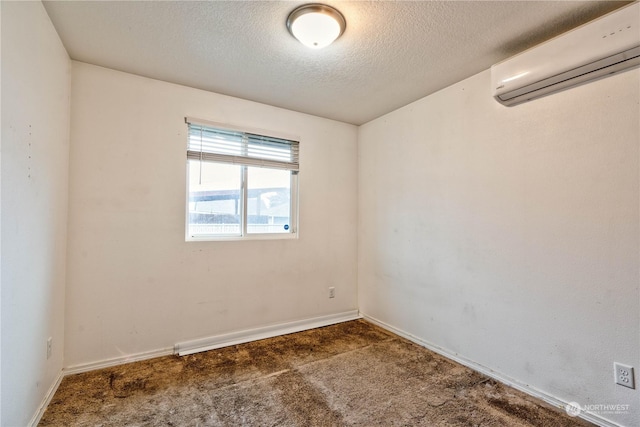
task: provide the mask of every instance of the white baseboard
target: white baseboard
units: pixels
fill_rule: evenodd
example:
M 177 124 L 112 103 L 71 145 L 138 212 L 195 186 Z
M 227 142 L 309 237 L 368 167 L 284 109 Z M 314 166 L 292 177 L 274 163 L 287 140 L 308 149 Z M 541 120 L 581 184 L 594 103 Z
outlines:
M 126 355 L 119 357 L 65 367 L 62 375 L 71 375 L 120 365 L 174 354 L 185 355 L 272 337 L 330 325 L 360 318 L 358 310 L 351 311 L 279 324 L 231 333 L 178 343 L 173 347 Z
M 378 326 L 443 356 L 447 358 L 455 361 L 475 371 L 479 372 L 500 382 L 541 400 L 563 411 L 568 403 L 547 393 L 522 383 L 501 373 L 479 364 L 431 343 L 377 319 L 362 312 L 361 316 L 366 320 Z M 579 417 L 597 425 L 603 427 L 622 427 L 621 425 L 605 419 L 595 414 L 587 412 L 581 412 Z
M 351 311 L 274 325 L 209 337 L 196 340 L 182 342 L 177 344 L 173 347 L 160 349 L 82 364 L 69 366 L 63 369 L 63 375 L 69 375 L 86 372 L 143 360 L 175 354 L 184 355 L 248 342 L 330 325 L 356 319 L 362 318 L 357 310 Z
M 230 333 L 177 343 L 174 348 L 174 352 L 181 356 L 195 353 L 249 342 L 303 331 L 362 318 L 357 309 L 345 312 L 296 321 L 283 323 Z
M 169 348 L 165 348 L 144 352 L 108 359 L 82 364 L 69 366 L 63 369 L 64 376 L 91 371 L 124 364 L 139 361 L 175 354 L 170 346 Z
M 56 392 L 64 376 L 63 372 L 60 371 L 56 379 L 51 386 L 47 392 L 40 406 L 28 424 L 29 427 L 37 427 L 48 406 Z

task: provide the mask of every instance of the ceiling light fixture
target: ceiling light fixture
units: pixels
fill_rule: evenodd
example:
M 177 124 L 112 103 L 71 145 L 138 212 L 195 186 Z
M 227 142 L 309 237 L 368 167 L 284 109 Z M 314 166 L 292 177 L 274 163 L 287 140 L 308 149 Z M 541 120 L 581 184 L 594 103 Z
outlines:
M 335 8 L 322 4 L 306 4 L 295 9 L 289 14 L 286 24 L 289 31 L 293 36 L 306 46 L 316 49 L 326 47 L 339 37 L 344 31 L 346 27 L 346 21 L 343 15 Z

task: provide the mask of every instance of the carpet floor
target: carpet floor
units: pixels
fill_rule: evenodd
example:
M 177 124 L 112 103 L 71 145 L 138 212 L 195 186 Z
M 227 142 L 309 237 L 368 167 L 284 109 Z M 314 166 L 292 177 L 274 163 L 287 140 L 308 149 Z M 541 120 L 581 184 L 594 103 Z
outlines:
M 357 320 L 323 328 L 185 356 L 168 356 L 65 377 L 42 418 L 40 426 L 313 426 L 583 426 L 592 425 L 517 391 L 362 320 Z

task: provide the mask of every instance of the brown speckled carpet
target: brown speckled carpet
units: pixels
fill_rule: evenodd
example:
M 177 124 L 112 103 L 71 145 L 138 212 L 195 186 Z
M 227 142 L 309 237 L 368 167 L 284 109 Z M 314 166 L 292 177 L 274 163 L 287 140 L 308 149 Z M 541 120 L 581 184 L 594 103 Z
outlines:
M 42 419 L 40 426 L 417 426 L 583 426 L 590 425 L 517 391 L 507 387 L 423 348 L 361 320 L 357 320 L 323 328 L 181 357 L 169 356 L 65 377 Z

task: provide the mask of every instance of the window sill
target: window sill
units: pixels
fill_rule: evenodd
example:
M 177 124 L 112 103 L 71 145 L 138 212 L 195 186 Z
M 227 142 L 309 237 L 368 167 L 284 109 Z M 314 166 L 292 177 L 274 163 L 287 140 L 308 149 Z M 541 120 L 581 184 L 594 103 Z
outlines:
M 251 234 L 243 236 L 186 236 L 185 241 L 188 242 L 231 241 L 243 241 L 266 240 L 290 240 L 299 238 L 297 233 L 282 233 L 280 234 L 274 233 L 272 234 Z

